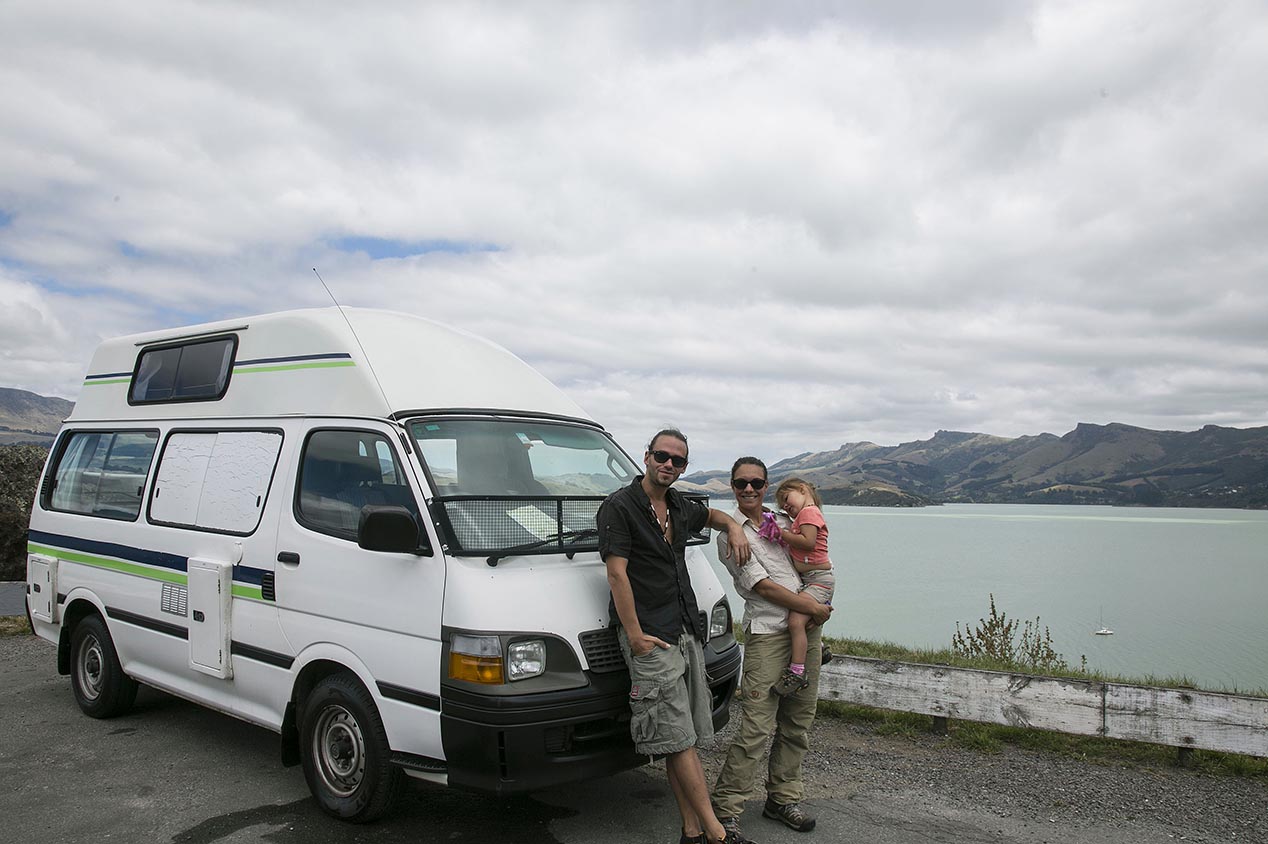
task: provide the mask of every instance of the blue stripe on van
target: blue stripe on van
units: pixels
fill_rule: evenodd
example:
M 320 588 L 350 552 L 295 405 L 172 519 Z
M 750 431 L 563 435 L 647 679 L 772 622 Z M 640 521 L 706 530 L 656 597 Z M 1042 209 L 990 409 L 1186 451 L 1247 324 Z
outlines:
M 72 550 L 95 555 L 114 558 L 184 573 L 188 571 L 188 557 L 144 549 L 138 547 L 92 540 L 71 536 L 32 530 L 28 534 L 28 541 L 39 544 Z M 233 581 L 257 586 L 261 585 L 267 570 L 243 565 L 234 565 L 232 577 Z
M 90 381 L 98 379 L 131 377 L 133 373 L 129 371 L 127 372 L 96 374 L 90 374 L 85 376 L 85 381 Z
M 181 572 L 187 572 L 188 557 L 147 550 L 131 546 L 85 539 L 78 537 L 48 533 L 30 529 L 28 536 L 28 541 L 79 551 L 90 554 L 105 556 L 162 568 L 166 568 Z
M 242 366 L 321 360 L 350 360 L 352 356 L 348 353 L 330 353 L 326 354 L 316 354 L 267 358 L 235 361 L 235 366 Z

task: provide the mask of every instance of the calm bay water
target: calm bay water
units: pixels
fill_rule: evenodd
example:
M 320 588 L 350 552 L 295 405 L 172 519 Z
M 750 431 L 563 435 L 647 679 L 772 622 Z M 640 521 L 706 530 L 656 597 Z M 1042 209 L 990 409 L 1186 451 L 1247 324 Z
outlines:
M 997 609 L 1018 620 L 1040 620 L 1051 632 L 1054 647 L 1075 668 L 1084 654 L 1090 668 L 1130 677 L 1187 678 L 1209 688 L 1268 689 L 1268 511 L 1040 505 L 946 505 L 921 509 L 825 506 L 830 532 L 830 549 L 838 574 L 836 610 L 826 629 L 828 635 L 888 641 L 915 647 L 949 647 L 957 621 L 973 629 L 989 611 L 989 594 L 994 593 Z M 717 568 L 735 607 L 740 606 L 724 570 Z M 1102 615 L 1113 636 L 1095 636 Z

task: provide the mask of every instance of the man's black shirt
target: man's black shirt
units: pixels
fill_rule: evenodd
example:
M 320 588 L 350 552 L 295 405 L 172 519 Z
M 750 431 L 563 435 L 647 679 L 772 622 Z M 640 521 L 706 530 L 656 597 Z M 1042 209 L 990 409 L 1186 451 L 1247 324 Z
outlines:
M 673 488 L 667 489 L 667 510 L 672 526 L 672 544 L 665 540 L 649 498 L 643 489 L 641 474 L 630 485 L 610 494 L 600 507 L 596 515 L 601 559 L 613 555 L 628 559 L 627 573 L 632 589 L 636 612 L 642 632 L 673 644 L 685 629 L 702 642 L 706 641 L 707 621 L 703 627 L 685 561 L 685 548 L 688 538 L 707 524 L 709 511 L 703 502 L 686 499 Z M 610 601 L 610 614 L 614 623 L 619 623 L 614 601 Z

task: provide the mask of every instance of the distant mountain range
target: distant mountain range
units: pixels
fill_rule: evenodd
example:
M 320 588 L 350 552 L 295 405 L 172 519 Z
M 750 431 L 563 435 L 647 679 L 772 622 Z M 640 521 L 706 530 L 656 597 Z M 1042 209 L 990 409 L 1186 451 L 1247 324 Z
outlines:
M 0 445 L 24 444 L 50 445 L 63 420 L 69 415 L 74 406 L 73 402 L 59 398 L 41 396 L 27 391 L 9 388 L 0 388 Z
M 1100 425 L 1083 423 L 1062 437 L 1051 434 L 1007 438 L 978 433 L 939 431 L 931 439 L 884 447 L 870 442 L 848 443 L 833 451 L 801 454 L 769 465 L 772 482 L 797 474 L 817 485 L 826 503 L 905 506 L 958 502 L 991 503 L 1085 503 L 1268 508 L 1268 427 L 1240 429 L 1210 425 L 1192 432 L 1156 431 L 1115 423 Z M 73 402 L 16 389 L 0 388 L 0 444 L 50 445 L 60 425 L 73 409 Z M 681 479 L 678 487 L 719 497 L 730 497 L 728 469 L 690 474 Z M 567 478 L 569 488 L 602 490 L 603 485 L 583 476 Z
M 886 447 L 867 442 L 845 444 L 835 451 L 803 454 L 769 465 L 772 482 L 797 474 L 817 485 L 826 503 L 914 506 L 947 502 L 1004 503 L 1085 503 L 1268 508 L 1268 427 L 1237 429 L 1210 425 L 1193 432 L 1156 431 L 1114 423 L 1106 425 L 1083 424 L 1061 437 L 1051 434 L 1006 438 L 977 433 L 939 431 L 930 439 Z M 721 470 L 684 476 L 680 487 L 729 497 L 729 471 Z

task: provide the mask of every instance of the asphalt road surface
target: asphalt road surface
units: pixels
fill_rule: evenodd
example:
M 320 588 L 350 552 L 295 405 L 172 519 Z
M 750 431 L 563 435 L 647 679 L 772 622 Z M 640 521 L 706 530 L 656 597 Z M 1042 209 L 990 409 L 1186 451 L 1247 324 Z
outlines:
M 21 616 L 25 614 L 25 582 L 0 582 L 0 617 L 11 616 Z
M 678 816 L 662 770 L 654 766 L 515 799 L 500 799 L 464 793 L 414 781 L 394 815 L 369 826 L 350 826 L 325 817 L 310 798 L 300 769 L 280 766 L 276 735 L 143 686 L 133 713 L 107 722 L 82 716 L 72 698 L 69 679 L 56 674 L 54 646 L 31 636 L 0 637 L 0 783 L 0 842 L 228 842 L 456 842 L 460 844 L 645 844 L 677 841 Z M 1041 823 L 945 804 L 923 792 L 880 794 L 850 783 L 844 771 L 840 796 L 807 801 L 820 820 L 814 834 L 798 834 L 760 816 L 760 801 L 751 802 L 744 816 L 745 834 L 763 844 L 827 842 L 920 842 L 1075 842 L 1133 844 L 1160 840 L 1157 828 L 1095 830 L 1057 820 Z

